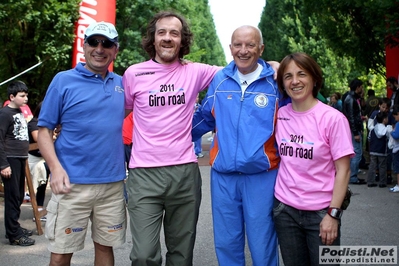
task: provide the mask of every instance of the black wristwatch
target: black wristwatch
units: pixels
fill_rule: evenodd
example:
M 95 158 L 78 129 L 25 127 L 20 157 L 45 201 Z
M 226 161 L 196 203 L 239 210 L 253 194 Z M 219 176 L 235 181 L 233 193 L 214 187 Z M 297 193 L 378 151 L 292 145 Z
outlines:
M 341 219 L 343 212 L 343 210 L 339 208 L 329 207 L 327 213 L 333 218 L 337 219 Z

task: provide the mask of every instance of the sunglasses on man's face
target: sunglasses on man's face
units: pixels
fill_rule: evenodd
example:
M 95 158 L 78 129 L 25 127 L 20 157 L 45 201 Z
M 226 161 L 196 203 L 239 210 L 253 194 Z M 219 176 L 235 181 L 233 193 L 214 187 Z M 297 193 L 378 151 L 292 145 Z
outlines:
M 115 44 L 115 43 L 107 39 L 103 40 L 93 38 L 87 39 L 86 43 L 87 42 L 89 45 L 89 46 L 93 47 L 97 47 L 100 42 L 101 42 L 103 48 L 110 48 L 114 46 Z

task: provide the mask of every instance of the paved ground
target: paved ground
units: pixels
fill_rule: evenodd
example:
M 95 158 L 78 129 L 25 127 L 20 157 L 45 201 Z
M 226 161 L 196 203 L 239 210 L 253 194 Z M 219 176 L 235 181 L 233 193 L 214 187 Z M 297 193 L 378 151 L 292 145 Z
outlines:
M 342 245 L 399 245 L 399 193 L 390 193 L 387 188 L 369 188 L 365 185 L 350 185 L 354 193 L 351 204 L 342 217 Z M 209 155 L 208 157 L 209 144 L 204 136 L 203 143 L 205 157 L 199 160 L 203 181 L 203 198 L 198 226 L 198 232 L 194 255 L 194 266 L 216 266 L 217 262 L 214 254 L 209 185 L 209 175 L 210 169 L 208 165 Z M 11 246 L 4 237 L 4 207 L 0 201 L 0 265 L 48 265 L 50 255 L 46 248 L 47 242 L 44 236 L 32 235 L 36 242 L 34 246 L 27 247 Z M 91 239 L 87 237 L 85 249 L 74 254 L 71 265 L 93 265 L 93 246 Z M 127 243 L 115 249 L 116 266 L 130 265 L 129 254 L 132 246 L 130 230 L 127 231 Z M 25 228 L 35 229 L 35 225 L 32 221 L 33 214 L 30 204 L 23 204 L 20 222 Z M 252 265 L 248 250 L 247 252 L 247 265 Z M 365 172 L 359 176 L 365 178 Z M 47 200 L 51 191 L 48 189 Z

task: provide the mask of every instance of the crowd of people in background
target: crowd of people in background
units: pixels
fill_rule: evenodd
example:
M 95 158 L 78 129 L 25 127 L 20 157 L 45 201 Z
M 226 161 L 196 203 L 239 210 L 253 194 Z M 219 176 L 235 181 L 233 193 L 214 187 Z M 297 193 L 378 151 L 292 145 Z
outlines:
M 328 99 L 328 104 L 346 115 L 350 124 L 353 137 L 353 144 L 356 154 L 351 160 L 351 184 L 367 184 L 368 187 L 377 187 L 384 188 L 394 183 L 397 173 L 394 165 L 399 164 L 396 160 L 394 155 L 397 151 L 393 149 L 393 144 L 397 137 L 392 131 L 395 127 L 396 121 L 393 112 L 395 106 L 399 106 L 399 86 L 396 77 L 387 77 L 386 84 L 389 90 L 390 97 L 378 97 L 373 89 L 367 89 L 367 98 L 364 97 L 365 93 L 362 80 L 354 79 L 350 84 L 350 91 L 346 92 L 341 96 L 340 92 L 333 92 Z M 367 175 L 367 180 L 358 178 L 358 173 L 363 173 L 361 169 L 369 171 Z M 399 192 L 399 187 L 396 185 L 390 188 L 390 192 Z

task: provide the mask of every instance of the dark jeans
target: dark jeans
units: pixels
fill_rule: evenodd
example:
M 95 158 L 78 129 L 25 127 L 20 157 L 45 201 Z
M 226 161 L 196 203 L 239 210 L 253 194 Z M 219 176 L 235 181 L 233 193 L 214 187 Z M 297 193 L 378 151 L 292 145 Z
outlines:
M 393 157 L 393 150 L 391 149 L 386 150 L 388 151 L 387 160 L 386 164 L 387 176 L 391 176 L 392 175 L 392 171 Z
M 21 210 L 20 207 L 23 202 L 24 196 L 25 174 L 25 170 L 26 158 L 7 158 L 11 168 L 12 173 L 10 178 L 6 178 L 2 177 L 3 182 L 4 186 L 4 219 L 6 234 L 11 242 L 23 236 L 23 233 L 20 225 L 18 221 L 20 217 Z
M 327 215 L 327 209 L 316 211 L 301 211 L 282 203 L 275 198 L 274 202 L 273 215 L 283 261 L 285 266 L 319 266 L 319 246 L 323 246 L 321 239 L 319 236 L 320 228 L 320 224 L 325 215 Z M 340 245 L 340 229 L 339 227 L 337 239 L 333 243 L 333 245 Z
M 350 182 L 356 182 L 359 180 L 357 174 L 358 176 L 359 164 L 360 163 L 362 156 L 362 136 L 359 132 L 360 136 L 360 140 L 358 143 L 355 139 L 353 133 L 352 134 L 352 142 L 355 154 L 350 160 L 350 168 L 351 172 L 350 177 Z
M 370 155 L 370 162 L 368 174 L 367 179 L 367 183 L 370 184 L 374 184 L 376 180 L 375 181 L 376 170 L 378 170 L 380 179 L 378 184 L 385 185 L 387 184 L 387 156 L 384 156 Z

